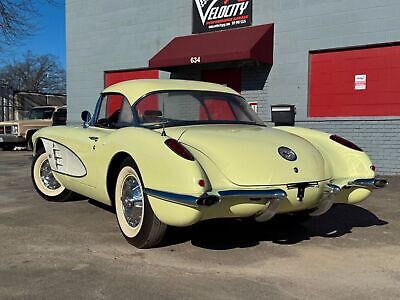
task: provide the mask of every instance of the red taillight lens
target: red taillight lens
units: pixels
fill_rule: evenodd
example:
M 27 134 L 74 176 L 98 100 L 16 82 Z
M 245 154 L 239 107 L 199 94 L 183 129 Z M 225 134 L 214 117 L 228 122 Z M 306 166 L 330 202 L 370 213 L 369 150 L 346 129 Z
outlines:
M 185 159 L 192 161 L 194 161 L 194 158 L 192 154 L 181 144 L 176 140 L 171 138 L 165 141 L 165 144 L 175 153 Z
M 353 143 L 339 136 L 335 135 L 332 135 L 331 134 L 330 139 L 342 145 L 352 149 L 355 150 L 359 151 L 363 151 L 362 149 Z
M 376 166 L 374 165 L 372 165 L 370 166 L 371 170 L 375 172 L 376 170 Z

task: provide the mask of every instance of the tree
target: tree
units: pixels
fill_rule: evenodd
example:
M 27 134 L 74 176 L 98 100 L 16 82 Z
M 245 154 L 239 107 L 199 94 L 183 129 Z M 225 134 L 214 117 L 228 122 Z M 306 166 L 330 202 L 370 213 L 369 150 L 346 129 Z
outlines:
M 55 56 L 51 55 L 45 55 L 37 56 L 28 51 L 23 57 L 22 61 L 15 61 L 3 67 L 0 71 L 0 82 L 16 90 L 49 93 L 65 93 L 66 89 L 66 73 L 63 67 L 60 65 Z
M 38 15 L 34 3 L 39 1 L 29 0 L 0 0 L 0 45 L 14 45 L 24 38 L 34 33 L 36 29 L 35 23 L 35 19 Z M 53 4 L 57 4 L 58 0 L 43 0 L 40 2 L 45 2 Z

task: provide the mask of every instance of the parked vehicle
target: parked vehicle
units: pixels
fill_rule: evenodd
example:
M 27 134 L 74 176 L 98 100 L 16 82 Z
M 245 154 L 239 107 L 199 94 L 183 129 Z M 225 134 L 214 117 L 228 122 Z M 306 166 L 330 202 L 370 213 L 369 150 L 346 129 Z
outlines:
M 375 169 L 366 153 L 352 143 L 338 136 L 309 129 L 293 127 L 276 127 L 268 128 L 240 95 L 230 88 L 210 83 L 175 80 L 137 80 L 120 83 L 107 88 L 101 94 L 92 118 L 90 112 L 82 112 L 83 126 L 78 128 L 66 127 L 49 127 L 38 131 L 33 135 L 34 157 L 32 165 L 32 179 L 37 192 L 44 198 L 51 201 L 68 201 L 77 193 L 115 207 L 118 224 L 125 238 L 136 247 L 143 248 L 155 246 L 162 240 L 167 226 L 188 226 L 203 220 L 215 218 L 254 218 L 258 221 L 265 222 L 277 214 L 308 214 L 312 216 L 323 214 L 336 202 L 354 204 L 367 198 L 375 188 L 385 187 L 387 180 L 375 178 Z
M 41 106 L 32 108 L 27 117 L 28 119 L 12 121 L 0 122 L 0 149 L 9 150 L 13 149 L 16 146 L 26 146 L 28 150 L 32 150 L 32 135 L 38 130 L 42 128 L 54 125 L 66 125 L 66 106 L 59 107 L 53 106 Z

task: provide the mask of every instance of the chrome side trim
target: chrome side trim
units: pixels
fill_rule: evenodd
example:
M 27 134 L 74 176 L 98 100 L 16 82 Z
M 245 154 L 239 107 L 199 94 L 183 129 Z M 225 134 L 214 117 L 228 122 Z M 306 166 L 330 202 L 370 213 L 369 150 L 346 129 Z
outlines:
M 287 196 L 286 192 L 280 189 L 275 189 L 271 190 L 233 190 L 219 191 L 218 194 L 222 197 L 220 198 L 236 197 L 257 198 L 261 198 L 274 199 L 278 198 L 282 199 L 287 197 Z
M 368 179 L 357 179 L 348 183 L 345 187 L 358 187 L 375 188 L 384 188 L 388 183 L 389 182 L 385 179 L 374 178 L 370 178 Z

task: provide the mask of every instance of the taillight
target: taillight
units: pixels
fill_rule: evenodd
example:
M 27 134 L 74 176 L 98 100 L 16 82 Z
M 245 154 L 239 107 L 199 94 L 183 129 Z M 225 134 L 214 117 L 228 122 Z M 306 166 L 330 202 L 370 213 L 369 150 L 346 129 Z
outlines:
M 170 138 L 166 140 L 165 143 L 173 152 L 185 159 L 192 161 L 194 161 L 194 158 L 192 154 L 180 143 L 177 140 Z
M 335 135 L 332 135 L 331 134 L 330 139 L 342 145 L 352 149 L 355 150 L 359 151 L 363 151 L 362 149 L 353 143 L 339 136 Z

